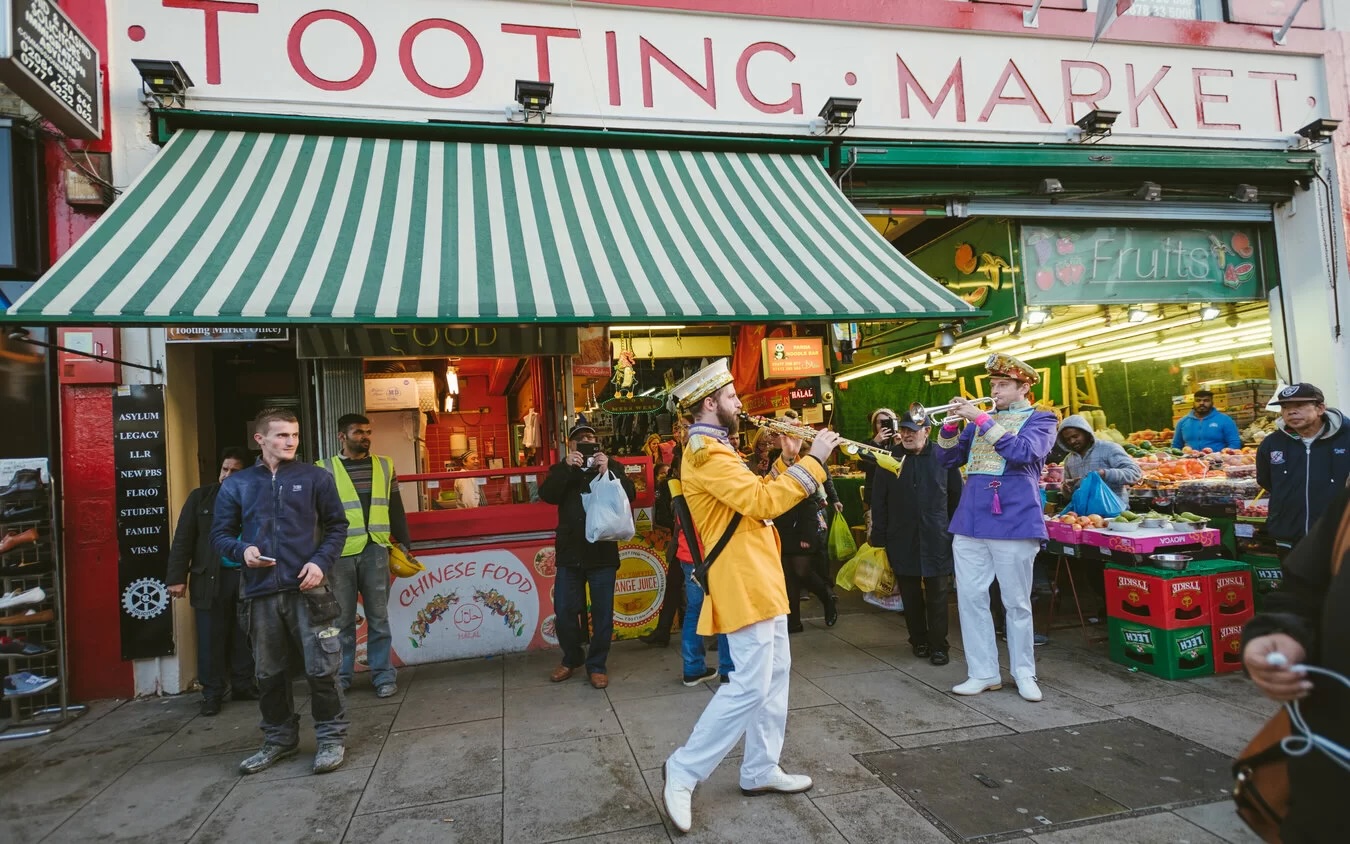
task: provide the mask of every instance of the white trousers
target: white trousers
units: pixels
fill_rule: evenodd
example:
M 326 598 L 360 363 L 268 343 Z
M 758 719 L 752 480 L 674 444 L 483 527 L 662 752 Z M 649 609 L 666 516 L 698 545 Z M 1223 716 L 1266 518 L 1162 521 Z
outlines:
M 730 683 L 721 686 L 700 717 L 685 745 L 677 749 L 666 762 L 666 775 L 678 784 L 690 788 L 709 778 L 716 767 L 745 735 L 745 747 L 740 774 L 741 788 L 760 787 L 777 768 L 784 741 L 788 706 L 789 678 L 791 664 L 786 615 L 749 625 L 726 635 L 735 671 L 730 674 Z
M 984 539 L 954 535 L 953 545 L 960 625 L 969 678 L 987 680 L 1001 677 L 989 595 L 990 584 L 997 577 L 1006 613 L 1005 625 L 1011 670 L 1014 679 L 1035 677 L 1034 634 L 1030 596 L 1034 560 L 1042 544 L 1037 539 Z

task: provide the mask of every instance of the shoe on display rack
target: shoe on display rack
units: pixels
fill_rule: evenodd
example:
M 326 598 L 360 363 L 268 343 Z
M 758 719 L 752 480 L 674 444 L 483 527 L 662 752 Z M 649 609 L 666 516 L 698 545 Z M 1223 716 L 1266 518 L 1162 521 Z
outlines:
M 24 671 L 8 675 L 3 679 L 3 696 L 6 698 L 26 696 L 40 693 L 58 684 L 57 678 L 49 678 Z
M 40 469 L 20 469 L 13 477 L 9 485 L 0 490 L 0 501 L 15 500 L 24 496 L 35 496 L 44 490 L 45 486 L 41 478 Z
M 30 528 L 23 531 L 12 531 L 5 534 L 0 540 L 0 555 L 6 554 L 25 545 L 36 543 L 38 536 L 36 528 Z
M 33 576 L 44 573 L 51 567 L 51 559 L 47 556 L 36 559 L 0 564 L 0 575 L 20 578 Z
M 23 639 L 6 636 L 0 636 L 0 654 L 7 655 L 15 655 L 27 657 L 34 657 L 46 655 L 55 652 L 55 648 L 48 645 L 43 645 L 27 641 Z
M 0 509 L 0 522 L 6 523 L 34 521 L 40 520 L 46 513 L 46 507 L 45 502 L 31 505 L 7 505 Z
M 16 589 L 0 597 L 0 610 L 4 610 L 38 604 L 42 603 L 46 598 L 46 593 L 39 586 L 28 589 Z
M 36 610 L 30 609 L 24 612 L 0 617 L 0 627 L 20 626 L 42 624 L 53 621 L 55 617 L 53 610 Z

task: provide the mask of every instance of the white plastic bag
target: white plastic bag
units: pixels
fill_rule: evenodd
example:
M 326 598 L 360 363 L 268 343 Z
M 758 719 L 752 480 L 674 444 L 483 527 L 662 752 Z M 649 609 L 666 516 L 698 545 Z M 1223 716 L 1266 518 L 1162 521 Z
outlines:
M 586 514 L 585 538 L 590 543 L 605 541 L 628 541 L 635 535 L 635 527 L 629 500 L 621 482 L 610 473 L 606 473 L 591 480 L 590 492 L 580 494 Z

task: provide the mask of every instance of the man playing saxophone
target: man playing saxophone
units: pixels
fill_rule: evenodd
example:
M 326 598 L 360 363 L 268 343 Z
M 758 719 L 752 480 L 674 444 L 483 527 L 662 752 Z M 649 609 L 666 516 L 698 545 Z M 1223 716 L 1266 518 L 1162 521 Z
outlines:
M 1006 354 L 993 354 L 986 362 L 995 407 L 990 414 L 968 400 L 954 399 L 937 441 L 940 464 L 949 467 L 965 466 L 967 476 L 961 499 L 951 522 L 959 614 L 968 672 L 968 680 L 952 688 L 955 694 L 972 695 L 1002 687 L 989 598 L 990 584 L 997 578 L 1006 612 L 1006 629 L 1011 671 L 1021 696 L 1032 703 L 1043 699 L 1035 677 L 1032 613 L 1030 599 L 1033 562 L 1046 536 L 1039 484 L 1044 459 L 1055 443 L 1058 420 L 1054 413 L 1034 410 L 1029 400 L 1031 388 L 1040 379 L 1034 368 Z M 958 428 L 958 418 L 967 421 L 964 430 Z
M 812 787 L 811 777 L 785 773 L 779 766 L 787 719 L 790 658 L 787 624 L 788 601 L 780 559 L 780 541 L 772 521 L 811 494 L 826 478 L 824 463 L 841 439 L 829 430 L 815 434 L 809 451 L 777 477 L 757 477 L 742 461 L 731 442 L 739 422 L 740 404 L 725 357 L 699 371 L 671 391 L 680 412 L 692 418 L 681 469 L 684 497 L 704 556 L 723 546 L 706 572 L 708 590 L 699 618 L 699 635 L 726 634 L 735 670 L 704 711 L 687 742 L 665 761 L 663 803 L 674 826 L 684 833 L 690 829 L 692 792 L 745 736 L 745 746 L 740 768 L 740 786 L 746 795 L 804 792 Z

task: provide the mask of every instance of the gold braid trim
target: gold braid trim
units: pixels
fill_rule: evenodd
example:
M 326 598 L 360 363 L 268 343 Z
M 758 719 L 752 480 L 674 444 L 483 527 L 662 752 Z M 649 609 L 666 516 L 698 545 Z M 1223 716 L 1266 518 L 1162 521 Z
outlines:
M 994 445 L 1003 437 L 1010 432 L 1000 424 L 995 422 L 988 430 L 981 435 L 984 440 L 990 445 Z

